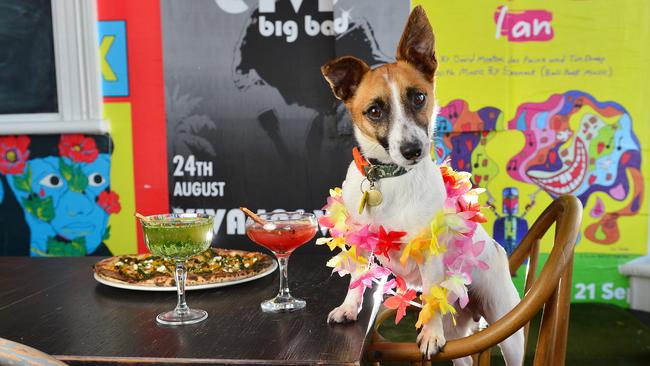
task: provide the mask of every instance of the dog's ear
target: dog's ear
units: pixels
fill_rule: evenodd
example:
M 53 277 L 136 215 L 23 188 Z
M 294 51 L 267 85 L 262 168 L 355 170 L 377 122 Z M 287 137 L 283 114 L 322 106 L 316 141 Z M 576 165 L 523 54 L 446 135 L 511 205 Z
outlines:
M 437 65 L 434 48 L 435 42 L 433 31 L 425 12 L 423 8 L 418 5 L 411 13 L 402 35 L 397 51 L 396 59 L 408 62 L 422 72 L 429 80 L 433 80 Z
M 344 102 L 353 96 L 357 88 L 363 77 L 370 69 L 368 65 L 360 59 L 350 56 L 344 56 L 329 62 L 321 67 L 321 72 L 329 84 L 335 96 Z

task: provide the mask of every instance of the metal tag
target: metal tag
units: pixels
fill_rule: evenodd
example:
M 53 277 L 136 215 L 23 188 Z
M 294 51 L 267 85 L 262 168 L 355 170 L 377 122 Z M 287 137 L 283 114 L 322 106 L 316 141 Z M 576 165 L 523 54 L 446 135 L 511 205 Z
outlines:
M 370 187 L 372 188 L 365 192 L 366 195 L 367 193 L 367 205 L 374 207 L 380 205 L 382 202 L 382 193 L 378 190 L 374 188 Z

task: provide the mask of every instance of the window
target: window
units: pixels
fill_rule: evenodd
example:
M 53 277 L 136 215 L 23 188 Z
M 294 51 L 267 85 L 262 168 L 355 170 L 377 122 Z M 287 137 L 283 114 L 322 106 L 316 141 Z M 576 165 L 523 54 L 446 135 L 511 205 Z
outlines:
M 4 62 L 10 66 L 4 68 L 5 72 L 0 72 L 0 121 L 0 134 L 108 133 L 108 124 L 101 119 L 101 86 L 98 60 L 96 2 L 85 0 L 0 0 L 0 48 L 5 41 L 9 45 L 0 51 L 0 64 Z

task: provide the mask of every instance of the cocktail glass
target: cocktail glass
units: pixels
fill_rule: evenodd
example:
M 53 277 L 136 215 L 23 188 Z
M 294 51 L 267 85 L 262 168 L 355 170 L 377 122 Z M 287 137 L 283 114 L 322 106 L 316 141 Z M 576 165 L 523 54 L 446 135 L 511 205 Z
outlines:
M 280 287 L 277 296 L 261 303 L 262 310 L 266 312 L 286 312 L 304 308 L 307 304 L 304 300 L 292 297 L 289 290 L 287 273 L 289 257 L 294 250 L 308 242 L 314 237 L 318 227 L 317 220 L 313 214 L 300 212 L 282 212 L 278 213 L 266 213 L 258 215 L 266 224 L 258 223 L 249 217 L 246 222 L 246 232 L 249 238 L 256 243 L 272 251 L 278 260 L 280 273 Z
M 204 214 L 163 214 L 148 216 L 140 219 L 144 235 L 145 243 L 153 255 L 158 256 L 175 261 L 175 279 L 178 297 L 177 306 L 173 310 L 159 314 L 156 318 L 157 322 L 166 325 L 178 325 L 193 324 L 205 320 L 208 316 L 208 312 L 198 309 L 191 309 L 186 305 L 185 292 L 186 274 L 185 261 L 190 257 L 209 249 L 213 236 L 213 216 Z

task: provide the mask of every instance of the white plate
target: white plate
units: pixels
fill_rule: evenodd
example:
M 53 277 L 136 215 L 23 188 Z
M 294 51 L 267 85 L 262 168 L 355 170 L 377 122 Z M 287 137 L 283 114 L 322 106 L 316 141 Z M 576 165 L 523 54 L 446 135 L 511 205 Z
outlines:
M 187 286 L 185 287 L 186 291 L 208 289 L 230 286 L 255 280 L 266 276 L 274 272 L 278 266 L 277 262 L 273 260 L 272 265 L 264 271 L 254 276 L 246 278 L 230 281 L 199 285 Z M 176 287 L 145 286 L 119 282 L 115 282 L 99 277 L 95 272 L 94 274 L 95 280 L 105 285 L 122 289 L 146 291 L 176 291 Z

